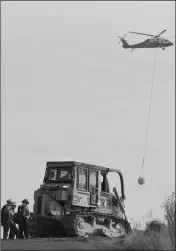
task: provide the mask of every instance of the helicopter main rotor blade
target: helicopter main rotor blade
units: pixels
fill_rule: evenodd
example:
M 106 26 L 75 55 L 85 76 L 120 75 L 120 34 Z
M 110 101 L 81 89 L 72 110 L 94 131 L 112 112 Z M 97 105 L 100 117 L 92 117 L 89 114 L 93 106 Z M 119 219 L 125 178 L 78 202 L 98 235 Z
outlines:
M 145 34 L 146 33 L 132 32 L 128 32 L 130 33 L 142 35 L 148 36 L 156 38 L 158 37 L 166 31 L 166 29 L 164 30 L 157 35 Z
M 158 37 L 166 31 L 166 29 L 164 30 L 160 33 L 157 35 L 153 37 L 157 38 Z
M 148 34 L 136 32 L 129 31 L 129 33 L 137 34 L 142 35 L 154 37 L 155 35 Z

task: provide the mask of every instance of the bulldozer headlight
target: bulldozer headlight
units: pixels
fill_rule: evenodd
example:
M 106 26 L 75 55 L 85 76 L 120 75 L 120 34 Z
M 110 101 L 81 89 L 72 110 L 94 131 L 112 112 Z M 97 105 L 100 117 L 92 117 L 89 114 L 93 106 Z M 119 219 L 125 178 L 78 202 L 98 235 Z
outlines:
M 57 202 L 56 201 L 52 201 L 51 203 L 50 201 L 50 213 L 54 216 L 58 216 L 63 215 L 64 210 L 63 209 L 62 205 L 61 205 Z

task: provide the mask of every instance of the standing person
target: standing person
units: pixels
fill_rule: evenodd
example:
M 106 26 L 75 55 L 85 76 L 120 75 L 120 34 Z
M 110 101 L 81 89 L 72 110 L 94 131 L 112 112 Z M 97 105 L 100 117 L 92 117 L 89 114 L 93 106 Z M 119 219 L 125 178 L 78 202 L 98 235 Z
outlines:
M 20 218 L 19 222 L 19 226 L 20 236 L 22 238 L 29 238 L 28 227 L 28 219 L 30 215 L 29 206 L 28 208 L 29 201 L 26 199 L 25 198 L 22 202 L 22 205 L 18 207 L 18 212 L 19 216 L 21 213 L 21 217 L 18 218 Z
M 12 200 L 10 199 L 6 201 L 8 203 L 4 205 L 1 210 L 1 223 L 3 227 L 3 239 L 7 239 L 8 237 L 8 235 L 10 227 L 10 213 L 9 213 L 11 208 L 12 202 Z
M 16 235 L 17 238 L 18 236 L 18 231 L 15 221 L 15 214 L 16 204 L 14 201 L 11 206 L 10 213 L 9 211 L 10 217 L 9 215 L 10 219 L 10 230 L 9 239 L 14 239 Z

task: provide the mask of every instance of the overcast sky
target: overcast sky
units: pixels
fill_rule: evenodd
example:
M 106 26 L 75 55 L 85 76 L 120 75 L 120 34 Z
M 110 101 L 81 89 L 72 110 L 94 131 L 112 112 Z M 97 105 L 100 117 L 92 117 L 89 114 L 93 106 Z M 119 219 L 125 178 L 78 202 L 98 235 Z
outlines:
M 1 203 L 4 204 L 7 199 L 11 198 L 20 204 L 23 198 L 28 198 L 32 210 L 34 190 L 40 187 L 44 174 L 46 161 L 63 160 L 75 160 L 119 169 L 124 173 L 126 196 L 126 209 L 129 219 L 133 218 L 139 221 L 151 208 L 154 216 L 163 216 L 161 206 L 164 196 L 175 190 L 175 151 L 174 147 L 175 131 L 174 117 L 175 105 L 175 45 L 164 50 L 158 49 L 157 56 L 151 115 L 145 164 L 145 176 L 146 182 L 144 186 L 139 186 L 137 182 L 140 172 L 142 161 L 153 67 L 156 50 L 151 49 L 125 50 L 118 42 L 118 35 L 122 36 L 130 30 L 152 34 L 157 34 L 166 29 L 165 37 L 175 43 L 175 12 L 175 2 L 153 2 L 112 2 L 108 1 L 90 2 L 19 2 L 2 2 L 1 31 L 1 87 L 2 93 L 1 100 L 1 172 L 2 178 Z M 148 37 L 128 34 L 127 39 L 129 44 L 143 41 Z M 119 187 L 119 179 L 117 175 L 111 175 L 110 179 L 111 187 L 115 186 Z

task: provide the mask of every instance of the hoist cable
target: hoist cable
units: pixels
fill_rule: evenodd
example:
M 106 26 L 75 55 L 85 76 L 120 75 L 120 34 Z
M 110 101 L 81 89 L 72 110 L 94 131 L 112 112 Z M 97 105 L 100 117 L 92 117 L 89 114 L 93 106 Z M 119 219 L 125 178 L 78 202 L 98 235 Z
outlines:
M 144 163 L 146 154 L 147 141 L 148 137 L 148 133 L 150 118 L 151 108 L 152 102 L 152 98 L 154 83 L 155 71 L 156 61 L 157 51 L 157 47 L 156 49 L 154 61 L 153 71 L 152 78 L 152 83 L 150 91 L 149 106 L 147 121 L 146 134 L 145 136 L 144 149 L 142 164 L 141 168 L 141 172 L 143 172 Z

